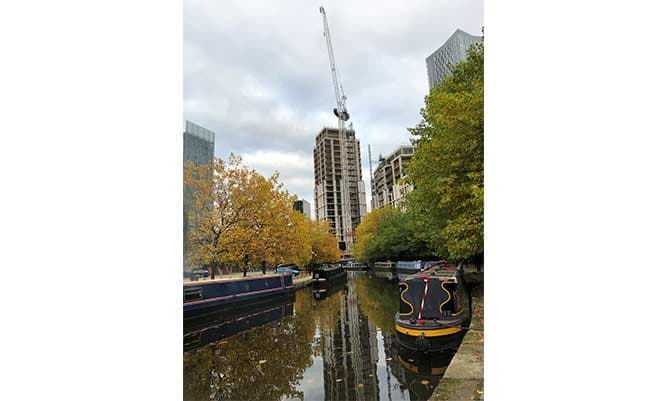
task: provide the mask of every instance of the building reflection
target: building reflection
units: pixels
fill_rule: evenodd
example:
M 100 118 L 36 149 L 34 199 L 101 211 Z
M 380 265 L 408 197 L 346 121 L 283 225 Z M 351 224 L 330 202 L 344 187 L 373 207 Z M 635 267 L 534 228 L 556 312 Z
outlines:
M 332 330 L 322 331 L 322 354 L 324 366 L 323 372 L 325 400 L 347 400 L 366 401 L 379 400 L 379 386 L 376 370 L 378 359 L 377 336 L 376 326 L 362 312 L 358 301 L 357 286 L 356 281 L 349 281 L 347 290 L 339 300 L 340 304 L 338 320 Z

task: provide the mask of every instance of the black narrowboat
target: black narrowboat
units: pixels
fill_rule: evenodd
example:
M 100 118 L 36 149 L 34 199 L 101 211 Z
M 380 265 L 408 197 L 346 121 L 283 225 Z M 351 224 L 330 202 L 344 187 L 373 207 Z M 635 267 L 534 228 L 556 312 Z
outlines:
M 313 298 L 317 300 L 323 300 L 328 297 L 333 295 L 345 289 L 347 284 L 346 276 L 342 276 L 342 277 L 334 280 L 328 285 L 324 287 L 313 287 L 312 290 Z
M 189 282 L 183 283 L 183 301 L 184 315 L 186 316 L 201 312 L 211 308 L 248 301 L 255 302 L 266 298 L 288 294 L 295 291 L 295 287 L 293 283 L 293 278 L 291 274 L 268 275 L 238 278 Z
M 458 346 L 471 320 L 471 312 L 470 301 L 464 281 L 462 272 L 455 266 L 442 262 L 419 273 L 410 276 L 402 280 L 399 284 L 399 312 L 394 316 L 400 344 L 410 349 L 421 351 L 438 351 Z
M 313 270 L 312 283 L 312 291 L 315 293 L 324 292 L 329 288 L 334 286 L 338 281 L 345 281 L 347 273 L 340 265 L 323 265 Z

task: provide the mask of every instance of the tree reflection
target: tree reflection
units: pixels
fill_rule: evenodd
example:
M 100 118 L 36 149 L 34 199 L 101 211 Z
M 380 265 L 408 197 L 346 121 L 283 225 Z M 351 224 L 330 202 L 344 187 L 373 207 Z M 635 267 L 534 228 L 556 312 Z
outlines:
M 213 400 L 278 400 L 285 396 L 303 399 L 303 394 L 295 389 L 306 368 L 312 364 L 312 354 L 311 345 L 315 332 L 315 322 L 309 293 L 300 290 L 296 297 L 295 306 L 296 314 L 279 321 L 226 339 L 205 347 L 184 354 L 184 401 Z
M 395 314 L 398 310 L 398 287 L 395 285 L 390 285 L 385 281 L 367 277 L 356 278 L 357 294 L 362 311 L 374 324 L 380 328 L 383 333 L 393 333 L 395 329 L 394 319 Z

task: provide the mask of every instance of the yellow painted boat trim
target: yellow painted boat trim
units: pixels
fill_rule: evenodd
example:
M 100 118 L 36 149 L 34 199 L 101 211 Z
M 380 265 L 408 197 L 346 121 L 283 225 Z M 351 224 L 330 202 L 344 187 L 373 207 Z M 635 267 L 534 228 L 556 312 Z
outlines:
M 439 306 L 439 310 L 442 314 L 443 313 L 443 309 L 442 308 L 446 303 L 450 301 L 452 297 L 450 293 L 445 287 L 446 282 L 442 280 L 441 284 L 441 288 L 448 294 L 448 298 L 442 303 Z
M 408 285 L 406 282 L 403 282 L 399 283 L 399 286 L 404 285 L 407 287 L 400 293 L 400 299 L 405 303 L 409 305 L 411 309 L 411 311 L 407 313 L 399 313 L 400 316 L 409 316 L 413 314 L 414 310 L 413 305 L 409 302 L 405 300 L 403 296 L 404 294 L 408 289 Z
M 461 327 L 451 327 L 442 329 L 426 330 L 421 330 L 406 328 L 395 324 L 397 331 L 403 334 L 416 337 L 422 334 L 426 337 L 434 337 L 452 334 L 462 331 Z
M 465 309 L 466 308 L 462 308 L 461 310 L 457 312 L 452 314 L 452 316 L 456 316 L 462 313 Z

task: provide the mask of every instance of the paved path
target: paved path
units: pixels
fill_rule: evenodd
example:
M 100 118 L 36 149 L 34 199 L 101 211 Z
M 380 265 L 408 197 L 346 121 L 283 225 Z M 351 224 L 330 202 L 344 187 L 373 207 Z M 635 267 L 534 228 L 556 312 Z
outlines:
M 484 382 L 483 377 L 484 325 L 484 296 L 480 287 L 477 291 L 473 291 L 473 315 L 469 331 L 465 336 L 455 356 L 449 365 L 444 376 L 429 400 L 433 401 L 454 400 L 459 401 L 484 400 L 483 386 Z

